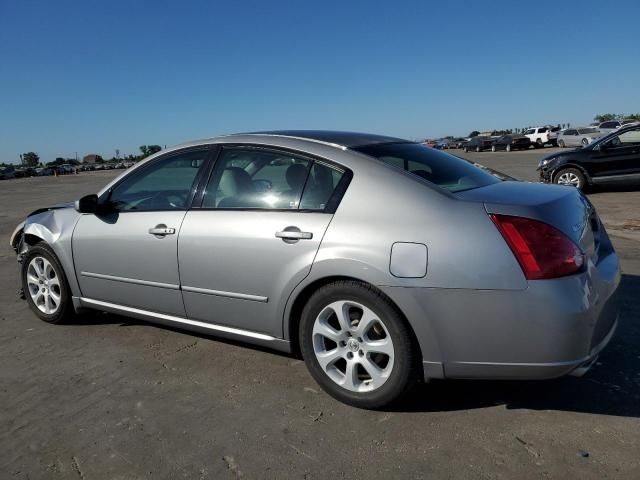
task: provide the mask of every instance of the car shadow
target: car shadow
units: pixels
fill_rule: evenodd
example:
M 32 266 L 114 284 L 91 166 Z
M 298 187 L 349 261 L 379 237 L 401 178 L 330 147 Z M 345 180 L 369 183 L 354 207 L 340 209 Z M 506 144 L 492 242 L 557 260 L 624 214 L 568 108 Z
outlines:
M 640 417 L 640 297 L 640 275 L 623 275 L 620 287 L 622 312 L 617 331 L 608 347 L 602 352 L 596 364 L 581 378 L 569 376 L 547 381 L 495 381 L 459 380 L 435 381 L 420 385 L 401 400 L 386 410 L 400 412 L 456 411 L 501 406 L 511 409 L 556 410 L 630 417 Z

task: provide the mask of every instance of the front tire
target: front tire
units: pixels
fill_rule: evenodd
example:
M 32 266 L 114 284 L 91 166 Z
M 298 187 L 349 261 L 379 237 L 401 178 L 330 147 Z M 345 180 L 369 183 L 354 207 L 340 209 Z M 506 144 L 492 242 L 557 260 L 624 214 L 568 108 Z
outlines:
M 42 320 L 48 323 L 59 324 L 73 319 L 75 313 L 72 303 L 70 289 L 64 271 L 53 250 L 45 242 L 40 242 L 28 250 L 23 259 L 22 268 L 22 286 L 26 300 L 31 310 Z
M 494 144 L 491 148 L 492 153 L 493 152 L 496 152 L 496 147 Z
M 475 150 L 477 152 L 475 153 L 480 153 L 481 151 L 481 150 L 480 146 L 477 146 Z
M 506 149 L 507 152 L 511 152 L 512 148 L 510 144 L 507 144 Z
M 561 140 L 558 142 L 558 146 L 561 148 L 565 148 L 565 144 L 563 140 Z
M 299 342 L 302 354 L 309 371 L 318 384 L 329 394 L 338 400 L 356 407 L 373 409 L 382 407 L 396 400 L 413 386 L 418 381 L 419 352 L 409 327 L 398 310 L 385 295 L 372 287 L 356 281 L 336 281 L 321 288 L 312 295 L 302 313 Z
M 567 168 L 559 170 L 555 175 L 554 178 L 554 183 L 559 184 L 557 185 L 571 186 L 579 189 L 584 190 L 586 186 L 586 178 L 582 171 L 578 169 L 574 168 Z

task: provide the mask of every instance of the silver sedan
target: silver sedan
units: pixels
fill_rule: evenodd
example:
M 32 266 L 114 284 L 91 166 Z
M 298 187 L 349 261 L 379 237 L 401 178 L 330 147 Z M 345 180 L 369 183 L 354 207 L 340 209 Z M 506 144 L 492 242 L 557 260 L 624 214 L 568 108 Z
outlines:
M 559 133 L 557 139 L 558 146 L 562 148 L 567 147 L 582 147 L 588 145 L 600 137 L 606 134 L 594 127 L 584 127 L 582 128 L 568 128 Z
M 333 397 L 359 407 L 378 408 L 398 398 L 418 381 L 439 378 L 543 379 L 585 372 L 611 338 L 617 323 L 618 307 L 615 294 L 620 278 L 619 260 L 592 205 L 577 189 L 514 181 L 446 153 L 396 138 L 341 132 L 291 131 L 233 135 L 190 143 L 162 151 L 129 169 L 96 194 L 35 211 L 15 231 L 10 240 L 21 263 L 22 285 L 27 304 L 40 319 L 52 323 L 68 321 L 88 310 L 105 311 L 301 354 L 315 380 Z

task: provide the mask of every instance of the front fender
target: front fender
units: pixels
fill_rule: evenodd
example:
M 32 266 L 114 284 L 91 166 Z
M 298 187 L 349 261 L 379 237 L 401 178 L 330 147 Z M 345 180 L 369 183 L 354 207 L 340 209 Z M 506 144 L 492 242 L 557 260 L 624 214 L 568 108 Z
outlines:
M 71 207 L 52 210 L 47 210 L 28 217 L 23 224 L 22 228 L 18 227 L 14 233 L 16 237 L 11 239 L 12 244 L 19 246 L 20 239 L 24 237 L 23 251 L 18 253 L 23 253 L 36 241 L 44 241 L 54 251 L 65 273 L 71 292 L 72 296 L 81 296 L 79 285 L 75 274 L 72 250 L 72 237 L 74 228 L 81 215 Z
M 558 166 L 551 170 L 551 175 L 550 177 L 552 182 L 555 177 L 556 173 L 561 170 L 567 168 L 576 168 L 582 172 L 586 179 L 588 184 L 591 184 L 592 182 L 591 178 L 588 172 L 581 166 L 572 162 L 568 162 Z

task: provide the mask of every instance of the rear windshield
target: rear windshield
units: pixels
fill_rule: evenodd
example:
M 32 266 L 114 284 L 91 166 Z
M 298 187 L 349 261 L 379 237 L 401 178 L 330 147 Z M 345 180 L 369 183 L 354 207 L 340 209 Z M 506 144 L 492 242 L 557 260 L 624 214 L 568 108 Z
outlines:
M 488 170 L 484 170 L 465 160 L 438 150 L 414 143 L 374 144 L 353 149 L 380 160 L 394 167 L 401 169 L 439 186 L 451 192 L 457 192 L 486 186 L 501 181 L 499 175 L 490 174 Z

